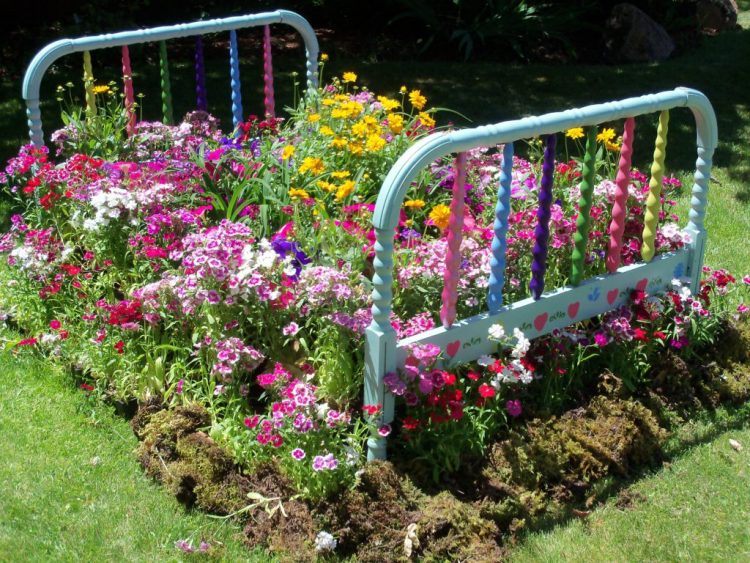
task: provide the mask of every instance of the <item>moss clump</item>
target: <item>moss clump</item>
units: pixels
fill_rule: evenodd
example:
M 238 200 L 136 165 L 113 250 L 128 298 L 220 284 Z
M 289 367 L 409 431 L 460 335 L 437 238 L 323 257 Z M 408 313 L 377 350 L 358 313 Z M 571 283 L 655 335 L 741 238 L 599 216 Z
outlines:
M 414 499 L 413 487 L 394 468 L 389 462 L 374 461 L 367 464 L 363 470 L 357 487 L 344 493 L 340 499 L 320 507 L 319 518 L 323 524 L 323 528 L 329 530 L 339 541 L 337 552 L 341 554 L 356 554 L 358 561 L 388 561 L 396 559 L 403 553 L 403 545 L 408 525 L 417 521 L 419 515 Z
M 141 463 L 149 476 L 160 479 L 167 463 L 173 461 L 177 458 L 177 440 L 210 424 L 210 417 L 207 411 L 201 406 L 193 404 L 179 407 L 169 410 L 163 410 L 150 415 L 148 422 L 140 431 L 139 437 L 142 441 L 138 449 L 138 455 Z
M 481 494 L 486 498 L 480 505 L 481 513 L 501 526 L 513 531 L 528 525 L 537 525 L 551 518 L 559 518 L 572 508 L 573 504 L 591 494 L 592 483 L 611 475 L 625 476 L 635 467 L 652 464 L 661 458 L 666 432 L 660 427 L 654 414 L 639 402 L 596 395 L 588 405 L 568 412 L 558 418 L 530 421 L 524 430 L 510 432 L 508 438 L 494 445 L 482 474 L 486 480 Z
M 201 432 L 195 432 L 179 438 L 176 445 L 177 460 L 168 464 L 161 476 L 166 488 L 182 502 L 188 506 L 196 505 L 207 512 L 218 514 L 227 514 L 235 512 L 249 504 L 243 491 L 247 485 L 240 474 L 235 470 L 233 462 L 227 453 L 205 434 Z
M 424 560 L 441 561 L 445 560 L 462 561 L 498 561 L 503 559 L 503 552 L 498 543 L 500 532 L 495 523 L 484 518 L 473 504 L 459 501 L 451 493 L 444 491 L 429 499 L 423 509 L 418 525 L 420 543 L 425 547 L 422 555 Z

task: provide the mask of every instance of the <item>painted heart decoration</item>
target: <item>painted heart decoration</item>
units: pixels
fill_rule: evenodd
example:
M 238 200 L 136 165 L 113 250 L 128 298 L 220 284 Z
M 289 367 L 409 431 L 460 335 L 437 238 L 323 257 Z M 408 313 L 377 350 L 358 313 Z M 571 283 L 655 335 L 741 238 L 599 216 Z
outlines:
M 537 331 L 541 332 L 545 326 L 547 322 L 548 318 L 548 313 L 545 312 L 537 316 L 534 320 L 534 326 Z
M 568 305 L 567 311 L 568 315 L 571 319 L 576 317 L 578 314 L 580 307 L 580 302 L 577 301 Z
M 455 341 L 450 343 L 446 346 L 446 351 L 449 357 L 453 358 L 458 352 L 460 348 L 461 343 L 459 339 Z
M 619 294 L 619 289 L 615 288 L 607 292 L 607 300 L 609 305 L 613 304 L 617 298 Z

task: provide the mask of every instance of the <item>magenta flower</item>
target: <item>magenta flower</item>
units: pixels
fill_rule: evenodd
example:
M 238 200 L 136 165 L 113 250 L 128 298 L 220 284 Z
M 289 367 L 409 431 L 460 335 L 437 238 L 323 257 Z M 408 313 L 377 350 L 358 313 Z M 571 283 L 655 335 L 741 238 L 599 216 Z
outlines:
M 390 435 L 392 431 L 392 428 L 390 424 L 384 424 L 378 428 L 378 434 L 382 437 L 386 437 Z
M 177 383 L 175 389 L 176 394 L 182 394 L 183 390 L 184 383 L 184 379 L 180 379 Z
M 522 413 L 522 406 L 520 400 L 508 400 L 506 403 L 506 409 L 509 415 L 514 418 L 520 416 Z
M 281 330 L 284 336 L 292 336 L 296 334 L 300 329 L 300 328 L 297 323 L 293 322 L 291 322 Z
M 300 448 L 294 448 L 296 449 L 292 450 L 291 455 L 295 460 L 299 461 L 305 458 L 307 456 L 306 455 L 305 451 Z

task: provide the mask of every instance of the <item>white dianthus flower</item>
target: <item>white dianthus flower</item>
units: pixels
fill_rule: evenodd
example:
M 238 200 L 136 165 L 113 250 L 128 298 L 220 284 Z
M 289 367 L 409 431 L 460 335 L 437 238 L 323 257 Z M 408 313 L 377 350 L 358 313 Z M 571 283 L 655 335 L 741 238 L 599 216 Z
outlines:
M 505 336 L 505 332 L 504 327 L 500 324 L 494 324 L 489 328 L 488 333 L 490 337 L 496 340 L 502 340 Z
M 320 531 L 315 540 L 315 547 L 316 551 L 333 551 L 337 546 L 337 540 L 329 533 L 324 531 Z

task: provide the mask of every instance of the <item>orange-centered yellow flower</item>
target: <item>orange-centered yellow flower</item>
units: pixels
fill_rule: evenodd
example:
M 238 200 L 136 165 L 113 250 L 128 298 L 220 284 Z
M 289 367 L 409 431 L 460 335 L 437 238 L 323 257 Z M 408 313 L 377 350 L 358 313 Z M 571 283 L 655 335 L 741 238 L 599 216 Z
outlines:
M 350 72 L 344 72 L 342 77 L 344 83 L 352 83 L 356 82 L 357 78 L 357 74 L 349 71 Z
M 306 200 L 310 199 L 308 192 L 303 189 L 291 188 L 288 193 L 290 198 L 294 201 L 301 200 Z
M 583 138 L 584 136 L 584 131 L 582 127 L 577 127 L 569 129 L 565 132 L 567 137 L 575 140 L 576 139 Z
M 616 136 L 615 130 L 611 128 L 604 128 L 596 137 L 597 141 L 604 143 L 608 143 L 612 141 Z
M 312 113 L 307 118 L 310 123 L 315 123 L 321 120 L 321 115 L 318 113 Z
M 347 178 L 352 174 L 348 171 L 343 170 L 345 171 L 335 171 L 331 173 L 331 176 L 336 179 L 342 179 Z
M 337 149 L 341 149 L 346 147 L 348 143 L 348 142 L 345 138 L 341 137 L 336 137 L 330 141 L 330 146 Z
M 432 209 L 429 215 L 429 217 L 432 221 L 434 225 L 443 230 L 448 226 L 450 217 L 450 209 L 447 205 L 439 204 Z
M 291 158 L 294 154 L 296 149 L 293 145 L 288 145 L 283 148 L 281 156 L 283 161 L 285 161 Z
M 422 95 L 420 90 L 414 90 L 409 93 L 409 98 L 410 102 L 414 108 L 418 110 L 422 110 L 426 104 L 427 100 L 425 96 Z
M 337 201 L 341 201 L 351 194 L 354 190 L 355 186 L 355 182 L 350 180 L 349 180 L 340 185 L 337 191 L 335 197 Z
M 380 96 L 377 98 L 385 111 L 391 111 L 400 107 L 400 102 L 384 96 Z
M 425 127 L 431 128 L 435 126 L 435 121 L 427 112 L 421 112 L 417 115 L 420 121 Z
M 305 157 L 299 169 L 299 174 L 304 174 L 310 172 L 315 175 L 319 175 L 323 173 L 325 168 L 323 163 L 320 158 L 310 157 Z
M 425 205 L 425 201 L 420 199 L 416 199 L 412 200 L 408 200 L 404 203 L 404 207 L 411 209 L 420 209 L 424 207 Z
M 370 135 L 367 139 L 365 147 L 367 151 L 372 152 L 377 152 L 384 148 L 387 143 L 383 138 L 378 135 Z
M 397 134 L 401 133 L 404 127 L 404 120 L 402 115 L 398 114 L 392 114 L 388 116 L 388 125 L 392 133 Z

